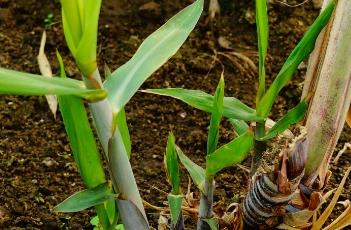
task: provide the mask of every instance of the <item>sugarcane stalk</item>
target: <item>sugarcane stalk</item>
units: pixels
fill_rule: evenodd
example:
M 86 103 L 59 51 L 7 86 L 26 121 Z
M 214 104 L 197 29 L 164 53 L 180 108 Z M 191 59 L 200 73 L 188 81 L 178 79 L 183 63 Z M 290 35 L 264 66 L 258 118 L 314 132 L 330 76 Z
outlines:
M 207 178 L 204 185 L 204 189 L 206 193 L 201 193 L 200 203 L 199 210 L 199 216 L 197 224 L 197 230 L 211 230 L 211 228 L 209 224 L 204 220 L 207 219 L 211 219 L 213 216 L 213 197 L 215 185 L 215 182 L 213 178 Z
M 350 28 L 351 20 L 351 1 L 347 0 L 339 0 L 334 13 L 334 18 L 324 32 L 320 37 L 314 52 L 311 56 L 309 61 L 309 65 L 306 77 L 306 84 L 304 87 L 302 98 L 308 94 L 312 94 L 312 99 L 308 113 L 306 123 L 308 148 L 306 168 L 306 174 L 302 182 L 308 187 L 320 189 L 324 187 L 328 171 L 329 162 L 338 140 L 345 122 L 351 100 L 351 61 L 350 57 L 351 51 L 351 32 Z M 328 2 L 324 0 L 324 5 Z
M 255 140 L 254 145 L 254 151 L 251 162 L 250 176 L 252 177 L 254 176 L 261 165 L 262 163 L 262 157 L 264 152 L 266 151 L 267 145 L 265 141 L 261 141 Z M 255 130 L 255 136 L 258 138 L 256 139 L 263 137 L 265 133 L 265 122 L 258 122 L 256 127 Z
M 300 181 L 304 174 L 304 169 L 306 158 L 306 139 L 303 137 L 299 138 L 288 149 L 287 147 L 282 150 L 282 156 L 280 159 L 279 168 L 277 171 L 273 170 L 265 172 L 257 172 L 252 181 L 250 190 L 243 203 L 243 216 L 246 228 L 249 229 L 265 229 L 274 227 L 281 223 L 283 217 L 287 206 L 293 197 L 294 193 L 298 188 Z
M 115 191 L 119 192 L 121 198 L 129 201 L 136 206 L 144 218 L 144 220 L 147 224 L 147 218 L 140 194 L 134 177 L 126 149 L 124 145 L 122 137 L 118 127 L 113 127 L 114 121 L 113 112 L 107 99 L 94 103 L 89 104 L 93 117 L 95 127 L 107 160 L 108 160 L 108 166 L 111 173 L 111 178 Z M 101 78 L 98 70 L 97 69 L 88 77 L 83 77 L 85 83 L 88 88 L 102 88 Z M 125 226 L 125 229 L 135 229 L 135 225 L 132 226 Z M 122 207 L 118 207 L 121 213 L 123 208 L 126 207 L 125 202 Z M 122 219 L 122 221 L 125 225 L 130 222 Z M 145 229 L 142 224 L 138 229 Z M 129 210 L 135 210 L 129 207 L 127 211 L 128 214 Z M 128 218 L 128 215 L 122 215 L 122 217 Z

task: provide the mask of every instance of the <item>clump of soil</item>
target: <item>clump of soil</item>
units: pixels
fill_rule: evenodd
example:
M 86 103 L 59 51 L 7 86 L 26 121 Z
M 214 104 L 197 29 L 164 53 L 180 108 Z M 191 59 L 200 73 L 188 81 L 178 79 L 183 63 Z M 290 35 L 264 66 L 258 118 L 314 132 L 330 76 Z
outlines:
M 89 219 L 95 214 L 93 210 L 70 214 L 54 213 L 51 208 L 74 192 L 81 190 L 83 186 L 76 169 L 60 116 L 55 119 L 50 113 L 44 97 L 28 97 L 0 96 L 0 188 L 0 228 L 51 229 L 90 229 Z M 254 1 L 231 1 L 223 0 L 221 16 L 210 23 L 205 12 L 196 28 L 178 53 L 149 79 L 141 88 L 181 87 L 201 90 L 213 93 L 223 70 L 225 75 L 226 87 L 225 92 L 227 96 L 234 96 L 253 107 L 257 78 L 257 72 L 240 58 L 234 61 L 216 53 L 229 54 L 233 51 L 248 58 L 257 65 L 257 53 L 256 30 L 254 22 Z M 176 137 L 176 142 L 191 159 L 200 164 L 204 162 L 209 115 L 194 109 L 176 100 L 159 96 L 137 93 L 126 107 L 127 116 L 132 140 L 132 164 L 143 199 L 157 206 L 165 206 L 166 193 L 170 190 L 163 171 L 163 156 L 169 131 L 173 131 Z M 54 50 L 59 49 L 64 59 L 68 76 L 79 78 L 79 73 L 65 44 L 61 23 L 59 1 L 38 1 L 0 0 L 0 67 L 35 73 L 40 73 L 35 59 L 39 49 L 41 33 L 44 29 L 44 20 L 49 13 L 53 13 L 53 25 L 47 31 L 46 53 L 55 72 L 58 68 Z M 103 1 L 99 30 L 98 50 L 100 66 L 105 63 L 113 70 L 128 60 L 133 54 L 146 36 L 156 29 L 173 15 L 192 1 L 155 1 L 151 5 L 149 0 L 138 0 Z M 267 83 L 271 83 L 286 58 L 318 13 L 311 3 L 293 8 L 274 1 L 270 6 L 270 36 L 269 57 L 267 63 Z M 235 201 L 240 202 L 247 191 L 248 173 L 235 166 L 223 171 L 216 177 L 217 185 L 215 199 L 217 211 L 223 210 L 228 203 Z M 278 119 L 290 108 L 298 103 L 306 65 L 301 65 L 290 84 L 281 93 L 272 112 L 272 119 Z M 333 175 L 330 188 L 336 187 L 342 176 L 346 166 L 350 164 L 350 153 L 348 150 L 340 159 L 338 165 L 332 165 Z M 229 122 L 223 122 L 220 132 L 220 144 L 226 143 L 235 136 Z M 351 129 L 345 128 L 337 148 L 340 149 L 351 138 Z M 147 208 L 148 217 L 155 227 L 159 216 L 156 210 Z M 347 183 L 343 197 L 350 199 L 351 182 Z M 218 42 L 219 37 L 233 48 L 229 49 Z M 187 173 L 183 170 L 184 192 L 187 184 Z M 242 164 L 248 165 L 250 158 Z M 244 64 L 249 67 L 241 69 Z M 188 219 L 187 223 L 194 223 Z

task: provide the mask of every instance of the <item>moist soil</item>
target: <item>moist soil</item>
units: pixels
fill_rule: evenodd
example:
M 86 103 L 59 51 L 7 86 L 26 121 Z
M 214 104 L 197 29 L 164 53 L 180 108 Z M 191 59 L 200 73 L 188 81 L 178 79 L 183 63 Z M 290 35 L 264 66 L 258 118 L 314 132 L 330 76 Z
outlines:
M 52 208 L 70 195 L 83 189 L 83 185 L 75 166 L 60 115 L 54 116 L 49 110 L 44 97 L 0 96 L 0 229 L 91 229 L 90 218 L 95 215 L 93 210 L 67 214 L 53 212 Z M 170 87 L 181 87 L 189 89 L 199 89 L 213 94 L 223 70 L 226 83 L 225 92 L 226 96 L 234 96 L 253 107 L 257 83 L 257 61 L 257 49 L 254 8 L 253 1 L 223 0 L 221 14 L 214 20 L 209 20 L 207 10 L 202 16 L 199 23 L 179 52 L 142 85 L 142 89 Z M 170 191 L 164 171 L 163 159 L 168 133 L 173 130 L 177 143 L 188 156 L 199 164 L 203 164 L 209 121 L 209 115 L 173 99 L 138 92 L 126 106 L 127 118 L 132 140 L 132 165 L 143 199 L 155 206 L 165 207 L 166 194 Z M 6 68 L 34 73 L 39 73 L 36 57 L 39 49 L 41 35 L 45 27 L 44 21 L 50 13 L 53 15 L 52 24 L 47 30 L 46 52 L 55 74 L 59 68 L 55 56 L 55 49 L 59 50 L 64 59 L 68 76 L 79 79 L 80 75 L 66 46 L 62 31 L 59 1 L 29 0 L 0 0 L 0 66 Z M 106 64 L 113 70 L 120 66 L 130 58 L 144 39 L 173 15 L 192 1 L 188 0 L 161 1 L 137 0 L 103 1 L 99 29 L 98 52 L 100 67 Z M 287 56 L 292 50 L 319 12 L 311 2 L 295 7 L 288 6 L 278 1 L 270 1 L 269 13 L 270 31 L 269 56 L 267 62 L 267 83 L 272 82 Z M 230 202 L 241 202 L 248 189 L 248 172 L 238 167 L 232 167 L 225 170 L 216 177 L 215 210 L 220 214 Z M 306 66 L 304 62 L 296 72 L 292 81 L 280 94 L 271 114 L 271 119 L 277 119 L 299 102 Z M 337 165 L 332 165 L 333 175 L 328 189 L 337 187 L 346 169 L 350 164 L 351 158 L 349 149 L 340 159 Z M 233 129 L 228 122 L 224 121 L 220 130 L 220 144 L 228 142 L 234 137 Z M 153 227 L 157 227 L 159 211 L 146 206 L 147 215 Z M 351 136 L 351 129 L 345 126 L 336 150 L 341 149 Z M 341 199 L 351 199 L 350 179 L 346 185 Z M 187 176 L 183 169 L 183 192 L 187 189 Z M 193 229 L 194 220 L 187 218 L 186 223 L 189 229 Z M 193 185 L 192 188 L 197 199 L 198 193 Z M 250 158 L 242 164 L 248 166 Z M 286 1 L 291 4 L 297 4 L 297 1 Z

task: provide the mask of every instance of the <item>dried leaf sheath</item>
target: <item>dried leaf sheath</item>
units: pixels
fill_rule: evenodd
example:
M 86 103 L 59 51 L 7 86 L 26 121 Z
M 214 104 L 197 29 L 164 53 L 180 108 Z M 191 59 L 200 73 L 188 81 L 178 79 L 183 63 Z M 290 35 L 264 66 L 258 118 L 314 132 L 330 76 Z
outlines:
M 310 91 L 313 95 L 306 121 L 308 146 L 308 157 L 306 165 L 306 175 L 302 182 L 311 189 L 317 177 L 320 183 L 317 187 L 319 189 L 323 187 L 328 169 L 329 161 L 336 145 L 346 119 L 351 100 L 351 61 L 350 57 L 351 49 L 351 42 L 350 44 L 351 34 L 350 26 L 351 20 L 351 1 L 347 0 L 338 0 L 333 19 L 330 24 L 330 29 L 325 31 L 330 35 L 321 37 L 326 45 L 319 47 L 315 50 L 315 54 L 311 56 L 309 62 L 312 63 L 316 62 L 318 66 L 307 72 L 316 71 L 310 75 L 307 75 L 308 80 L 311 76 L 316 78 L 315 89 L 309 88 L 306 84 L 305 92 Z

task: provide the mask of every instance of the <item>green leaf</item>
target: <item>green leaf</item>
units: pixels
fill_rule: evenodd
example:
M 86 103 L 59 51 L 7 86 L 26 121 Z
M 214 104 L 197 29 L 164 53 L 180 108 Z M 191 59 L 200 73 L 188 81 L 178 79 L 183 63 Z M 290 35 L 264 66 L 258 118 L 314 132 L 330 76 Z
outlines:
M 91 101 L 97 101 L 102 99 L 106 97 L 106 91 L 102 90 L 94 90 L 86 89 L 83 82 L 76 80 L 72 79 L 50 78 L 44 76 L 21 72 L 0 68 L 0 94 L 24 95 L 27 96 L 38 95 L 72 95 L 84 98 Z
M 90 221 L 90 225 L 91 224 L 94 226 L 98 226 L 99 224 L 99 220 L 98 216 L 94 216 Z
M 73 54 L 76 52 L 76 47 L 77 47 L 82 36 L 83 30 L 83 23 L 81 20 L 81 15 L 79 7 L 78 1 L 66 0 L 60 0 L 62 8 L 61 7 L 63 24 L 64 34 L 69 48 Z
M 173 134 L 174 133 L 170 133 L 168 138 L 166 151 L 165 160 L 166 171 L 167 173 L 168 179 L 172 187 L 172 194 L 176 195 L 180 194 L 180 177 L 179 170 L 178 159 L 175 147 L 175 138 Z
M 78 192 L 71 196 L 55 207 L 54 206 L 54 211 L 59 212 L 78 212 L 86 209 L 103 203 L 106 201 L 111 200 L 115 198 L 115 194 L 111 193 L 109 188 L 107 184 L 105 183 L 103 184 L 96 186 L 98 187 L 88 189 Z
M 97 43 L 98 29 L 98 23 L 101 4 L 101 0 L 92 0 L 88 1 L 85 1 L 86 4 L 84 8 L 84 15 L 83 34 L 76 51 L 75 58 L 78 65 L 85 76 L 89 76 L 97 67 L 96 58 Z
M 101 0 L 87 1 L 77 0 L 73 1 L 69 0 L 61 0 L 62 12 L 62 18 L 64 33 L 67 43 L 69 48 L 84 76 L 88 76 L 95 70 L 97 66 L 96 61 L 96 52 L 98 28 L 98 22 L 101 4 Z
M 235 131 L 239 136 L 245 133 L 249 128 L 249 127 L 246 122 L 241 120 L 235 119 L 230 118 L 229 120 L 230 122 L 233 126 L 235 130 Z
M 178 221 L 182 212 L 182 205 L 183 197 L 184 196 L 180 195 L 169 194 L 168 197 L 168 201 L 171 213 L 171 220 L 174 226 L 175 225 Z
M 217 230 L 218 228 L 218 219 L 214 217 L 210 219 L 203 219 L 210 227 L 211 230 Z
M 259 141 L 265 141 L 275 137 L 286 130 L 290 125 L 297 123 L 303 119 L 306 112 L 308 108 L 308 104 L 304 100 L 301 102 L 295 107 L 291 110 L 279 120 L 277 122 L 268 132 L 265 136 L 259 139 Z
M 256 101 L 257 105 L 263 96 L 265 92 L 265 61 L 267 53 L 268 41 L 268 26 L 267 5 L 267 1 L 265 0 L 256 0 L 256 19 L 258 39 L 259 61 L 259 86 Z
M 113 227 L 118 222 L 119 216 L 118 208 L 117 208 L 115 200 L 109 200 L 111 201 L 107 201 L 104 205 L 109 221 Z M 113 192 L 113 190 L 111 187 L 110 191 Z
M 176 150 L 176 151 L 181 162 L 189 173 L 191 175 L 190 176 L 198 188 L 204 193 L 205 174 L 205 170 L 201 167 L 196 164 L 187 157 L 178 146 L 175 146 Z
M 74 158 L 84 182 L 89 189 L 105 182 L 105 176 L 102 164 L 93 133 L 91 129 L 87 114 L 83 102 L 80 98 L 73 96 L 59 96 L 58 98 L 60 110 L 73 153 Z M 62 60 L 58 55 L 61 68 L 61 77 L 65 79 L 65 75 Z
M 203 10 L 203 0 L 198 0 L 181 11 L 173 17 L 161 27 L 152 34 L 144 41 L 131 59 L 125 64 L 112 73 L 110 77 L 104 82 L 104 86 L 108 92 L 108 98 L 115 113 L 118 113 L 134 94 L 146 79 L 173 55 L 174 55 L 186 39 L 195 26 Z
M 117 127 L 118 127 L 123 140 L 124 145 L 129 158 L 130 158 L 131 154 L 131 143 L 129 131 L 126 118 L 125 110 L 123 107 L 120 112 L 117 115 Z
M 252 148 L 254 143 L 254 133 L 250 130 L 244 134 L 236 138 L 227 144 L 224 145 L 211 154 L 206 156 L 206 175 L 211 176 L 215 176 L 215 174 L 225 168 L 239 163 L 244 160 L 249 152 Z
M 211 95 L 199 90 L 190 90 L 179 88 L 166 88 L 162 89 L 154 89 L 142 90 L 142 92 L 155 94 L 164 96 L 168 96 L 180 100 L 193 107 L 206 112 L 212 113 L 213 107 L 213 103 L 214 97 Z M 249 107 L 243 103 L 239 100 L 233 97 L 224 97 L 223 107 L 223 117 L 231 118 L 248 121 L 262 121 L 263 119 L 259 117 L 255 114 L 255 110 Z
M 209 131 L 207 143 L 207 154 L 214 152 L 216 148 L 218 143 L 220 122 L 222 117 L 223 111 L 224 88 L 224 80 L 223 75 L 222 75 L 219 83 L 216 90 L 213 102 L 213 108 L 210 122 L 210 126 Z
M 317 38 L 320 32 L 325 26 L 327 24 L 335 6 L 336 2 L 335 0 L 331 0 L 322 12 L 314 22 L 305 34 L 301 40 L 289 56 L 275 79 L 270 87 L 266 93 L 260 101 L 257 108 L 257 114 L 261 117 L 267 117 L 272 107 L 274 102 L 280 91 L 290 80 L 294 72 L 297 68 L 300 63 L 311 53 L 314 47 Z

